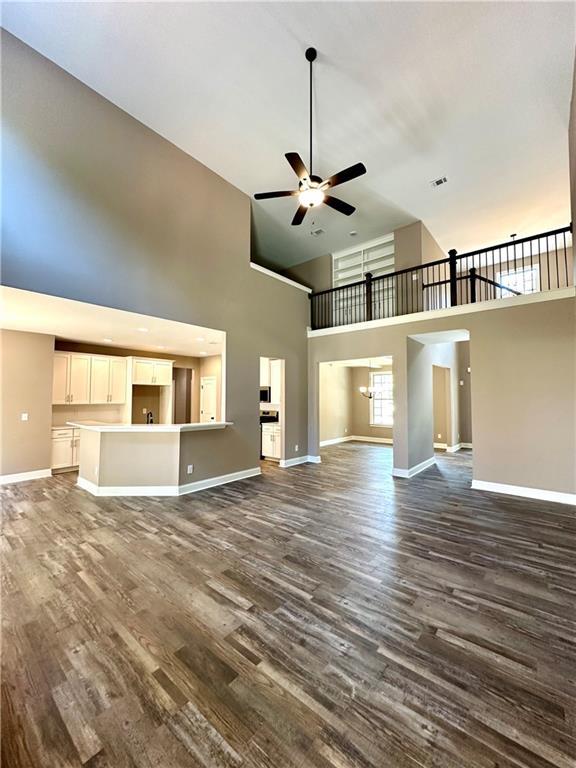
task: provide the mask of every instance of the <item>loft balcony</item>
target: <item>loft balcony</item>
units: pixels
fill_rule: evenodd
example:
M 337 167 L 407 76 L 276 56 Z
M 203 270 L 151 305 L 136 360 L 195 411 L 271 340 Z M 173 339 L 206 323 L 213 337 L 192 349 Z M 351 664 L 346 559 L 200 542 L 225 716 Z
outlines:
M 389 318 L 503 298 L 553 290 L 574 285 L 574 262 L 571 225 L 559 229 L 461 254 L 451 249 L 447 258 L 374 277 L 368 272 L 361 281 L 311 294 L 311 329 L 317 330 Z

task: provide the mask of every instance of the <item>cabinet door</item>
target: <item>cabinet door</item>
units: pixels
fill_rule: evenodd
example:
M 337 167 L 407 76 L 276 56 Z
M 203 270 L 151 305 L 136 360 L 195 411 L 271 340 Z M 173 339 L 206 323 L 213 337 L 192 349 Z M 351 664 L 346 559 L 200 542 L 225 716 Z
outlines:
M 52 456 L 51 465 L 52 469 L 64 468 L 73 466 L 73 438 L 69 436 L 65 438 L 52 438 Z
M 109 385 L 110 371 L 110 359 L 106 357 L 99 357 L 93 356 L 91 363 L 91 371 L 90 402 L 93 404 L 101 404 L 108 403 L 110 391 Z
M 81 355 L 71 354 L 70 359 L 69 392 L 69 404 L 90 404 L 90 381 L 91 359 L 91 355 Z
M 126 400 L 126 388 L 127 366 L 126 359 L 120 358 L 110 358 L 110 383 L 109 388 L 110 394 L 110 398 L 109 402 L 115 404 L 124 404 Z
M 274 450 L 273 433 L 269 430 L 262 429 L 262 455 L 266 457 L 274 457 Z
M 74 434 L 72 442 L 72 465 L 70 465 L 75 467 L 79 465 L 80 445 L 80 430 L 74 430 Z
M 260 386 L 270 386 L 270 362 L 269 358 L 260 358 Z
M 68 404 L 68 385 L 69 365 L 70 355 L 56 352 L 54 356 L 53 367 L 53 379 L 52 404 Z
M 133 384 L 141 384 L 148 385 L 153 384 L 154 372 L 154 360 L 135 359 L 133 362 L 133 373 L 132 380 Z
M 281 458 L 281 431 L 274 429 L 272 433 L 273 453 L 270 455 L 274 458 L 279 459 Z
M 271 398 L 271 404 L 280 404 L 282 401 L 282 360 L 270 360 L 270 376 Z
M 170 385 L 172 382 L 172 362 L 160 362 L 156 361 L 154 364 L 154 376 L 153 383 L 157 385 Z

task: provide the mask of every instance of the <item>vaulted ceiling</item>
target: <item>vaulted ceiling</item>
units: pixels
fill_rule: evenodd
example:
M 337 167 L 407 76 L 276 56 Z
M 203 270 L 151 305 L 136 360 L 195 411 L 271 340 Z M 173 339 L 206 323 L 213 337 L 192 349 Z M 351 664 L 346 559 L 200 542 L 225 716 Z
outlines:
M 569 220 L 567 136 L 575 37 L 575 6 L 571 3 L 365 3 L 361 2 L 223 3 L 4 3 L 2 25 L 73 75 L 250 195 L 254 192 L 291 188 L 295 179 L 283 153 L 296 150 L 307 160 L 308 101 L 306 47 L 313 44 L 320 51 L 315 73 L 315 165 L 323 177 L 361 160 L 367 165 L 368 175 L 339 188 L 338 195 L 359 208 L 349 219 L 323 206 L 298 227 L 289 226 L 296 204 L 289 198 L 253 203 L 253 243 L 261 258 L 285 266 L 351 245 L 350 230 L 360 242 L 422 218 L 443 248 L 469 248 L 566 224 Z M 446 175 L 448 183 L 433 189 L 429 181 Z M 321 228 L 324 234 L 311 237 L 311 230 Z

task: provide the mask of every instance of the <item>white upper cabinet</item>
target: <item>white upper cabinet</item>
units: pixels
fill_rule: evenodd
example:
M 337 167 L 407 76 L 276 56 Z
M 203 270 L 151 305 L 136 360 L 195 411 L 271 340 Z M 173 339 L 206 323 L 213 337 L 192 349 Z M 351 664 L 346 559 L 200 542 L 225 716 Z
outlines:
M 52 404 L 68 404 L 68 389 L 69 367 L 70 355 L 66 353 L 55 352 L 53 366 L 53 381 Z
M 88 404 L 90 400 L 90 390 L 91 356 L 89 355 L 61 352 L 56 352 L 54 356 L 52 404 Z
M 260 387 L 266 387 L 270 386 L 270 362 L 269 358 L 264 358 L 260 357 Z
M 173 365 L 172 361 L 138 358 L 134 358 L 132 374 L 132 383 L 139 385 L 161 385 L 166 386 L 172 384 L 172 369 Z
M 110 398 L 110 403 L 115 404 L 124 404 L 126 400 L 127 370 L 127 362 L 125 358 L 110 358 L 110 382 L 109 386 Z
M 127 365 L 126 358 L 114 357 L 94 356 L 92 360 L 91 381 L 91 396 L 90 403 L 95 404 L 124 404 L 126 399 L 126 385 Z
M 278 404 L 282 403 L 282 360 L 274 360 L 270 360 L 270 376 L 271 398 L 271 404 Z

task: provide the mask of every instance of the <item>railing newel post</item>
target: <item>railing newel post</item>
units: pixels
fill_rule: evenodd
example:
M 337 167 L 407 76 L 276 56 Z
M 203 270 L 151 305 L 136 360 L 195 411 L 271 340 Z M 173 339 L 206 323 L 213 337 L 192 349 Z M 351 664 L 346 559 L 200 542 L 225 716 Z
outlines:
M 449 270 L 450 292 L 450 303 L 452 307 L 458 305 L 457 282 L 457 249 L 452 249 L 448 252 L 449 258 Z
M 476 303 L 476 280 L 477 278 L 476 273 L 477 271 L 475 267 L 471 267 L 469 271 L 470 279 L 470 291 L 471 303 Z
M 367 272 L 365 275 L 366 286 L 365 287 L 365 318 L 367 321 L 372 320 L 372 284 L 373 276 L 371 272 Z

